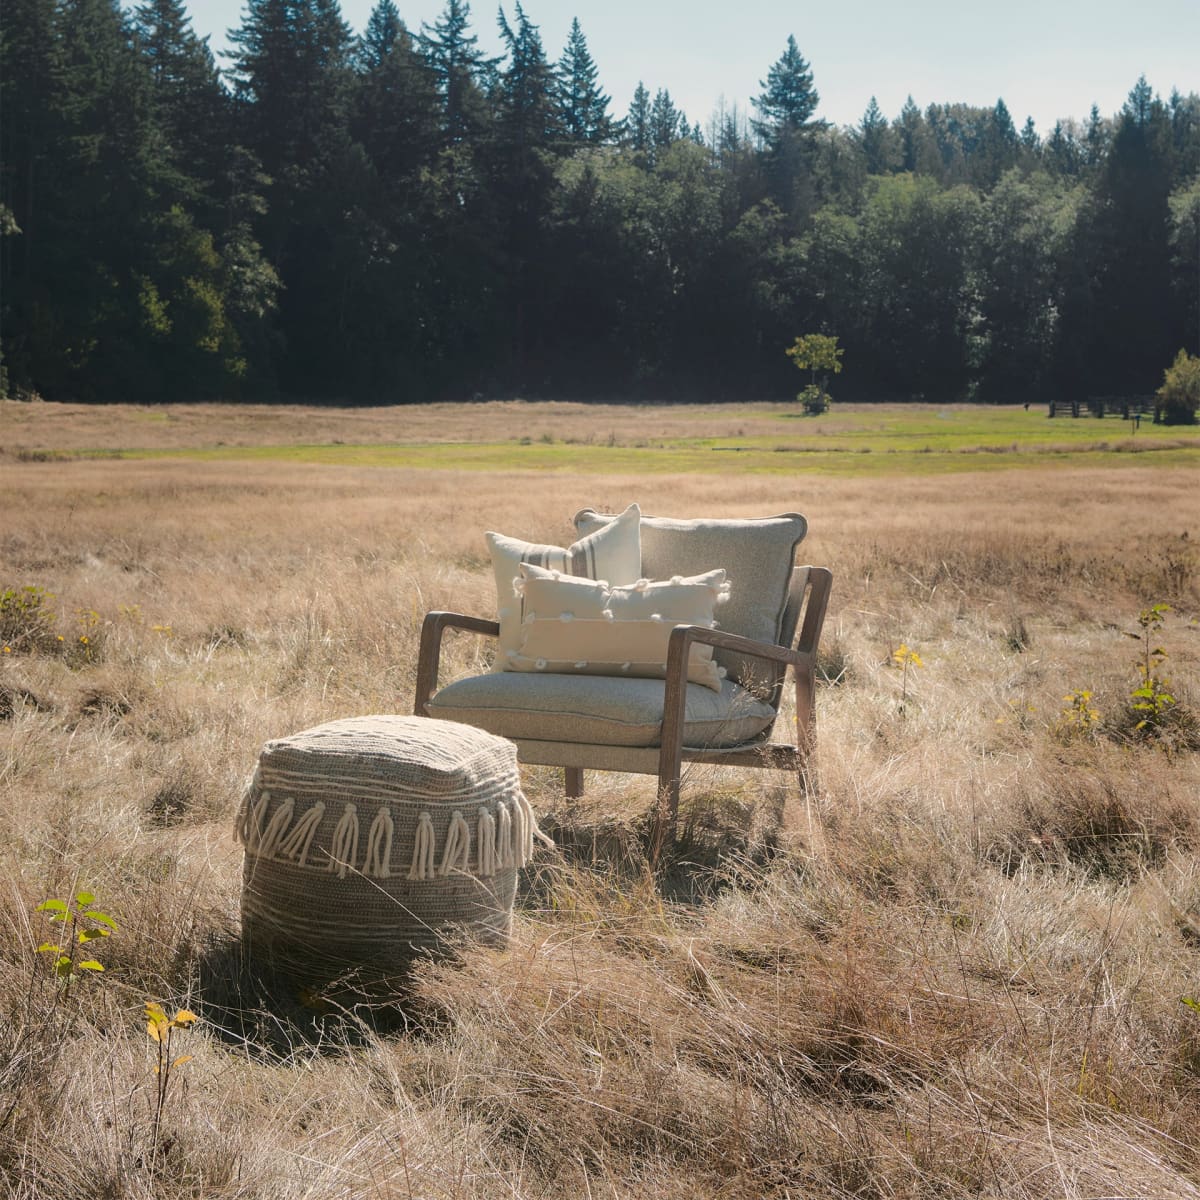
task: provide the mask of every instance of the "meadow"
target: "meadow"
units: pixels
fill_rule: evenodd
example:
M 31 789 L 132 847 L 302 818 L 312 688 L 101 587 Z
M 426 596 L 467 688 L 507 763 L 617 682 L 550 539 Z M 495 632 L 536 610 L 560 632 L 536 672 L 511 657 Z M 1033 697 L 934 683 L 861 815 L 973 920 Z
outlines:
M 443 1198 L 1200 1197 L 1200 509 L 1195 498 L 1200 432 L 1007 410 L 846 408 L 806 421 L 781 406 L 637 407 L 505 403 L 362 410 L 245 407 L 98 408 L 1 402 L 0 417 L 0 1172 L 4 1195 L 30 1200 L 109 1198 Z M 242 850 L 233 837 L 234 808 L 263 741 L 342 716 L 411 710 L 418 630 L 427 609 L 495 610 L 483 530 L 562 544 L 581 506 L 620 510 L 631 500 L 662 515 L 805 513 L 811 526 L 800 556 L 835 573 L 817 696 L 819 789 L 805 797 L 785 774 L 692 768 L 684 781 L 681 840 L 657 876 L 645 862 L 652 780 L 588 773 L 586 798 L 568 806 L 556 771 L 527 768 L 525 790 L 561 849 L 542 852 L 522 883 L 511 944 L 420 965 L 405 996 L 382 1007 L 337 987 L 300 987 L 244 961 L 237 936 Z M 53 979 L 57 926 L 38 905 L 83 891 L 116 927 L 84 948 L 103 966 L 63 987 Z M 167 1091 L 145 1003 L 198 1016 L 174 1029 Z M 449 673 L 478 668 L 486 646 L 469 636 L 449 643 Z M 1149 675 L 1153 709 L 1134 707 Z

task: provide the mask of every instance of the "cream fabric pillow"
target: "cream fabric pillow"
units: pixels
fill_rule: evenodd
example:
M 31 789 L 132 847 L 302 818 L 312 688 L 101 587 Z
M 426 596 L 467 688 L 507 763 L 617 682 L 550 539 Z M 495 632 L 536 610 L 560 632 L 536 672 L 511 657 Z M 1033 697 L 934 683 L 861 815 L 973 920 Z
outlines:
M 669 635 L 676 624 L 694 624 L 712 628 L 714 607 L 728 596 L 729 589 L 724 570 L 719 569 L 691 578 L 676 577 L 669 581 L 653 582 L 642 579 L 631 585 L 611 587 L 605 582 L 573 578 L 526 563 L 521 565 L 517 588 L 522 596 L 523 614 L 518 651 L 508 656 L 507 670 L 665 678 Z M 688 680 L 719 691 L 724 672 L 713 660 L 711 646 L 693 645 L 689 653 Z
M 509 656 L 517 651 L 520 634 L 521 606 L 514 587 L 521 563 L 530 563 L 571 576 L 603 580 L 611 584 L 632 584 L 641 577 L 640 510 L 636 502 L 602 527 L 590 532 L 566 548 L 527 542 L 490 531 L 485 536 L 492 564 L 497 592 L 497 616 L 500 626 L 498 654 L 492 670 L 505 671 Z
M 769 644 L 778 642 L 797 548 L 807 532 L 807 520 L 798 513 L 788 513 L 765 518 L 711 518 L 679 519 L 643 516 L 641 524 L 642 574 L 652 577 L 690 576 L 715 567 L 725 568 L 733 585 L 730 598 L 721 615 L 721 629 Z M 754 657 L 719 649 L 714 656 L 739 683 L 769 694 L 781 669 Z M 596 533 L 616 518 L 586 508 L 575 515 L 574 524 L 581 536 Z

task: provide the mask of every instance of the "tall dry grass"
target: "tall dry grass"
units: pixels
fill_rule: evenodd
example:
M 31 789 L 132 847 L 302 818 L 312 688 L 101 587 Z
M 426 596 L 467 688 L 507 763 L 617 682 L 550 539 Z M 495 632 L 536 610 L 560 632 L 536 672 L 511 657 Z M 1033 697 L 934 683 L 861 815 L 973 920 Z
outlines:
M 125 1197 L 1061 1197 L 1200 1196 L 1200 1014 L 1180 1001 L 1200 995 L 1200 779 L 1193 728 L 1180 719 L 1155 740 L 1132 735 L 1125 711 L 1137 674 L 1136 614 L 1154 601 L 1173 605 L 1161 637 L 1180 710 L 1196 711 L 1200 583 L 1193 478 L 1179 471 L 1025 472 L 906 481 L 577 478 L 210 464 L 12 461 L 0 467 L 0 587 L 48 588 L 64 646 L 0 654 L 0 1165 L 5 1195 L 24 1198 Z M 264 740 L 341 716 L 410 709 L 419 620 L 428 608 L 491 611 L 483 529 L 561 542 L 579 506 L 621 507 L 636 497 L 645 510 L 676 514 L 805 511 L 812 525 L 804 556 L 835 571 L 819 698 L 820 794 L 807 800 L 772 772 L 691 771 L 684 792 L 684 838 L 663 879 L 649 877 L 642 856 L 652 781 L 589 774 L 587 799 L 568 808 L 553 771 L 529 770 L 526 789 L 565 849 L 544 855 L 523 886 L 511 945 L 424 966 L 399 1004 L 379 1009 L 336 987 L 309 994 L 243 960 L 236 940 L 241 854 L 231 835 L 234 802 Z M 36 947 L 50 932 L 36 904 L 86 885 L 121 928 L 97 950 L 107 969 L 60 996 Z M 154 1063 L 141 1013 L 147 998 L 200 1013 L 153 1143 Z M 449 671 L 477 667 L 484 648 L 468 637 L 451 643 Z M 903 706 L 893 652 L 903 643 L 920 653 Z M 1090 689 L 1099 720 L 1071 724 L 1064 695 Z

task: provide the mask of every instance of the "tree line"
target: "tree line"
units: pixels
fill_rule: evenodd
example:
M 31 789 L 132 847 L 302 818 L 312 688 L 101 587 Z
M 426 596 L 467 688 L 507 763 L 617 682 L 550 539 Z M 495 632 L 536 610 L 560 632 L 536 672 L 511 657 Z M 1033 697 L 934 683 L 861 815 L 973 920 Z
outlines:
M 449 0 L 435 22 L 410 30 L 392 0 L 378 0 L 361 35 L 354 35 L 335 0 L 249 0 L 222 70 L 179 0 L 149 0 L 125 12 L 116 0 L 7 0 L 0 32 L 0 345 L 5 393 L 91 401 L 298 398 L 392 403 L 486 395 L 727 399 L 790 396 L 797 381 L 784 352 L 799 333 L 834 334 L 845 351 L 839 398 L 1014 401 L 1152 392 L 1178 350 L 1200 340 L 1200 96 L 1174 91 L 1165 102 L 1140 78 L 1119 113 L 1059 123 L 1043 138 L 1029 119 L 1019 129 L 1005 105 L 907 104 L 890 120 L 873 100 L 853 128 L 823 122 L 812 69 L 791 37 L 746 112 L 723 106 L 702 125 L 680 111 L 665 88 L 639 85 L 623 115 L 605 91 L 578 20 L 556 60 L 519 2 L 499 12 L 502 56 L 481 52 L 466 0 Z

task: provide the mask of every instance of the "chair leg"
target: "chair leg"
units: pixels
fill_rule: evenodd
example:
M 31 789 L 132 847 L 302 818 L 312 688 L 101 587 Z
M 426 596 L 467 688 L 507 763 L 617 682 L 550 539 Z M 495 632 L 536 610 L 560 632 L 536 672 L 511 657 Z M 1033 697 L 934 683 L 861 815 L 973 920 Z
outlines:
M 582 798 L 584 794 L 584 775 L 583 768 L 575 767 L 564 767 L 565 796 L 569 800 L 574 800 Z
M 664 846 L 673 846 L 676 838 L 680 789 L 679 769 L 677 764 L 675 772 L 665 780 L 660 776 L 654 820 L 650 842 L 650 866 L 656 868 Z

